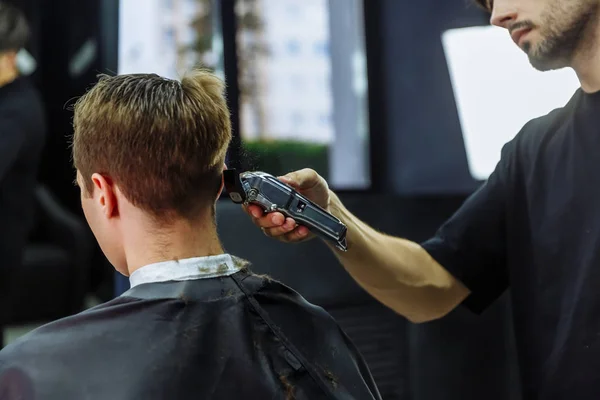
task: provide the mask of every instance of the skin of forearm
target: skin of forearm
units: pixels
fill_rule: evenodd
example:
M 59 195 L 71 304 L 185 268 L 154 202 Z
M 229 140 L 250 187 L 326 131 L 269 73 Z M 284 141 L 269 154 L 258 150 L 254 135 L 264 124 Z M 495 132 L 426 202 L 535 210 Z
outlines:
M 413 322 L 424 322 L 439 318 L 447 314 L 465 299 L 469 293 L 465 287 L 440 265 L 419 245 L 411 241 L 386 235 L 375 230 L 359 219 L 343 206 L 339 198 L 332 192 L 330 196 L 329 211 L 347 225 L 348 252 L 344 252 L 329 244 L 339 261 L 361 287 L 382 303 Z

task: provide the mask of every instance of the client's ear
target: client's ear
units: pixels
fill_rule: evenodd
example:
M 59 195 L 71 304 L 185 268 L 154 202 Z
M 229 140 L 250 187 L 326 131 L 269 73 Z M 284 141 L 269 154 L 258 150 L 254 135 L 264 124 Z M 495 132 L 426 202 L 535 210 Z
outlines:
M 217 195 L 217 200 L 220 198 L 224 188 L 224 176 L 222 173 L 221 178 L 221 183 L 220 188 Z M 228 169 L 226 164 L 223 164 L 223 171 L 227 170 Z
M 94 173 L 91 178 L 94 186 L 94 200 L 100 208 L 105 217 L 110 218 L 114 217 L 118 215 L 118 200 L 115 191 L 114 183 L 111 178 L 97 173 Z

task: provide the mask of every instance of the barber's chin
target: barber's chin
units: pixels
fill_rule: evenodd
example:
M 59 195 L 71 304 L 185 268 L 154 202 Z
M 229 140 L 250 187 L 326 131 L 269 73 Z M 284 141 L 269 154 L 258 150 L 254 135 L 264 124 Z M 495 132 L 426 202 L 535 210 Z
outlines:
M 532 67 L 539 71 L 543 72 L 562 69 L 568 66 L 567 63 L 552 59 L 546 59 L 529 55 L 529 60 Z

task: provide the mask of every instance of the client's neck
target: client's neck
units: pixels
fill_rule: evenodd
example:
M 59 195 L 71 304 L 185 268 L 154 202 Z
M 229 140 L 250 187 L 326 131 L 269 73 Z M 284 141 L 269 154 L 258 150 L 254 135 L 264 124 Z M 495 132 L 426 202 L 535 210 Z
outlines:
M 129 230 L 124 243 L 129 274 L 142 267 L 153 263 L 190 258 L 210 256 L 223 254 L 222 246 L 219 240 L 213 216 L 194 222 L 181 220 L 168 225 L 169 226 L 154 227 L 139 225 Z

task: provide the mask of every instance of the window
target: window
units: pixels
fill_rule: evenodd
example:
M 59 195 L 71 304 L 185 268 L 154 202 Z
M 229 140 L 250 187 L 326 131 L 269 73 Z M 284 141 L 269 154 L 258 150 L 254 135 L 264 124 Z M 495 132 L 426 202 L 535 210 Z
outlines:
M 314 44 L 314 49 L 315 53 L 319 56 L 324 56 L 328 57 L 329 55 L 329 48 L 328 43 L 323 41 L 319 41 Z
M 299 112 L 293 112 L 291 115 L 291 120 L 294 127 L 299 128 L 303 125 L 304 121 L 304 116 Z
M 321 114 L 318 120 L 318 124 L 324 126 L 328 126 L 331 122 L 331 116 L 328 114 Z
M 213 6 L 212 0 L 120 0 L 119 25 L 119 74 L 129 73 L 150 72 L 176 79 L 195 66 L 201 65 L 222 73 L 222 46 L 217 13 Z
M 302 75 L 298 74 L 295 74 L 290 76 L 290 85 L 292 90 L 295 91 L 302 90 L 305 84 Z
M 471 174 L 475 179 L 483 180 L 487 179 L 500 159 L 501 151 L 504 144 L 512 139 L 529 120 L 546 114 L 556 108 L 564 106 L 580 85 L 573 71 L 567 69 L 540 73 L 531 66 L 526 56 L 511 40 L 504 29 L 493 27 L 474 27 L 449 30 L 443 34 L 442 39 L 448 63 Z
M 299 43 L 298 40 L 291 39 L 293 40 L 289 40 L 287 44 L 287 50 L 290 55 L 294 56 L 299 54 L 301 48 Z
M 368 132 L 366 69 L 363 63 L 356 61 L 365 59 L 362 0 L 236 0 L 237 30 L 237 43 L 240 95 L 240 133 L 244 154 L 248 155 L 251 167 L 277 175 L 305 167 L 314 168 L 327 179 L 331 187 L 338 189 L 367 189 L 370 185 L 369 137 Z M 335 58 L 329 48 L 336 48 Z
M 174 46 L 177 44 L 176 41 L 175 29 L 171 28 L 173 27 L 169 27 L 165 29 L 164 36 L 165 40 L 168 44 L 170 46 Z
M 302 11 L 302 8 L 298 1 L 287 1 L 286 4 L 286 10 L 290 17 L 294 18 L 298 18 L 298 17 Z

